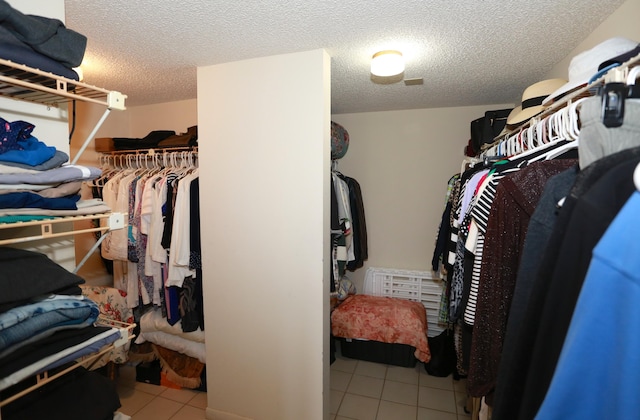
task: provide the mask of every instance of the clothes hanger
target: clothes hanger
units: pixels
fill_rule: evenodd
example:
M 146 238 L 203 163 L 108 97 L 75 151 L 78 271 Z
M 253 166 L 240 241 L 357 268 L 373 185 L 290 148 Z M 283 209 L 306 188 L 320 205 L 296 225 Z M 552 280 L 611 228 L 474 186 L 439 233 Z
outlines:
M 535 148 L 535 144 L 537 135 L 536 129 L 538 125 L 537 126 L 537 121 L 534 119 L 527 129 L 527 150 L 529 150 Z
M 554 131 L 554 125 L 558 125 L 555 121 L 555 113 L 544 118 L 541 122 L 541 130 L 538 131 L 547 133 L 546 139 L 547 141 L 538 146 L 528 150 L 516 156 L 514 156 L 509 160 L 513 160 L 527 158 L 531 155 L 546 150 L 551 150 L 564 140 L 561 136 L 557 135 Z M 535 162 L 544 159 L 548 153 L 542 153 L 542 154 L 533 158 L 529 159 L 529 162 Z
M 549 117 L 545 117 L 536 124 L 536 144 L 538 147 L 541 146 L 546 143 L 546 125 Z
M 574 140 L 571 134 L 569 124 L 570 126 L 569 115 L 569 104 L 563 108 L 558 111 L 559 122 L 558 120 L 559 125 L 560 135 L 563 138 L 567 140 Z
M 461 175 L 468 169 L 473 165 L 474 165 L 482 161 L 482 159 L 466 156 L 468 157 L 464 157 L 462 161 L 460 173 Z M 486 157 L 485 155 L 484 160 L 488 159 L 487 155 Z M 469 164 L 469 166 L 466 165 Z
M 522 131 L 518 131 L 515 135 L 510 138 L 510 143 L 509 145 L 510 147 L 508 151 L 507 156 L 517 155 L 518 151 L 518 144 L 520 140 Z
M 579 134 L 580 130 L 579 125 L 579 118 L 578 109 L 581 105 L 587 98 L 581 98 L 570 104 L 569 109 L 569 130 L 574 139 L 577 140 L 579 139 Z
M 518 138 L 517 151 L 517 153 L 521 153 L 529 149 L 527 148 L 528 142 L 528 134 L 529 132 L 528 127 L 526 128 L 521 129 L 520 134 Z
M 578 108 L 585 98 L 581 98 L 574 102 L 569 102 L 565 109 L 565 129 L 566 138 L 569 142 L 552 150 L 545 156 L 545 160 L 551 160 L 565 153 L 570 150 L 575 149 L 579 147 L 579 141 L 578 112 Z
M 636 167 L 633 174 L 633 180 L 635 187 L 637 191 L 640 191 L 640 162 Z
M 507 137 L 504 143 L 504 150 L 500 151 L 503 152 L 500 154 L 503 154 L 507 156 L 512 155 L 511 151 L 511 147 L 513 140 L 513 135 Z

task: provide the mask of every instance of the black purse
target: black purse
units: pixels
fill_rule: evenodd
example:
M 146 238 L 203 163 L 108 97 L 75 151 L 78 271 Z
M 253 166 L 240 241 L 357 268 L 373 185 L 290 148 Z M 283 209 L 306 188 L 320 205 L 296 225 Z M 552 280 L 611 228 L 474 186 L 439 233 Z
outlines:
M 428 340 L 431 356 L 430 361 L 424 363 L 426 372 L 431 376 L 446 377 L 455 372 L 457 359 L 454 342 L 454 333 L 450 329 L 446 329 L 435 337 L 429 337 Z
M 506 125 L 507 118 L 512 109 L 501 109 L 499 110 L 494 110 L 486 111 L 484 116 L 472 121 L 470 125 L 471 137 L 470 145 L 475 155 L 480 152 L 482 145 L 492 143 L 495 137 L 499 135 Z

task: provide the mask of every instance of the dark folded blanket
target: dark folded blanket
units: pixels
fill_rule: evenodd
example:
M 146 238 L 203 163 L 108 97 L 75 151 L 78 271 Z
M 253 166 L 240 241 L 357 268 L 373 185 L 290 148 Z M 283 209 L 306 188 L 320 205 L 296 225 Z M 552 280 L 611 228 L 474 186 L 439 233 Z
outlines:
M 86 50 L 87 38 L 83 35 L 67 28 L 60 20 L 39 16 L 24 14 L 13 8 L 7 1 L 0 0 L 0 25 L 4 30 L 1 34 L 0 43 L 10 43 L 16 45 L 21 44 L 32 49 L 37 52 L 54 60 L 69 68 L 80 66 Z
M 130 150 L 154 148 L 158 146 L 159 142 L 167 138 L 176 134 L 175 131 L 163 130 L 157 130 L 151 132 L 143 138 L 121 138 L 115 137 L 113 138 L 114 148 L 117 150 Z

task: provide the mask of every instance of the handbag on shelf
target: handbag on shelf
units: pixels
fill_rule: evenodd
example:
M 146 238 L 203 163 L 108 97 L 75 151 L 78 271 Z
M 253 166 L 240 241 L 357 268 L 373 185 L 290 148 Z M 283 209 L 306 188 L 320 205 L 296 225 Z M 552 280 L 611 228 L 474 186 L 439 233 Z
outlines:
M 470 125 L 471 137 L 470 146 L 475 154 L 479 154 L 482 145 L 492 143 L 495 137 L 499 135 L 506 125 L 507 118 L 512 109 L 501 109 L 499 110 L 494 110 L 486 111 L 484 116 L 472 121 Z

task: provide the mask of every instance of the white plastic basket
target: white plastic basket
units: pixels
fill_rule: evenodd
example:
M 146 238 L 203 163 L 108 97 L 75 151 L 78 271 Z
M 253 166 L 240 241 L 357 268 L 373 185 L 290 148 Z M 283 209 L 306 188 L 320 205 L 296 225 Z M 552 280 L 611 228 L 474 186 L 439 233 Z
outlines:
M 366 270 L 363 293 L 368 295 L 392 297 L 421 302 L 426 309 L 428 326 L 428 337 L 434 337 L 444 330 L 445 326 L 438 322 L 443 282 L 437 275 L 431 272 L 384 268 L 371 267 Z

